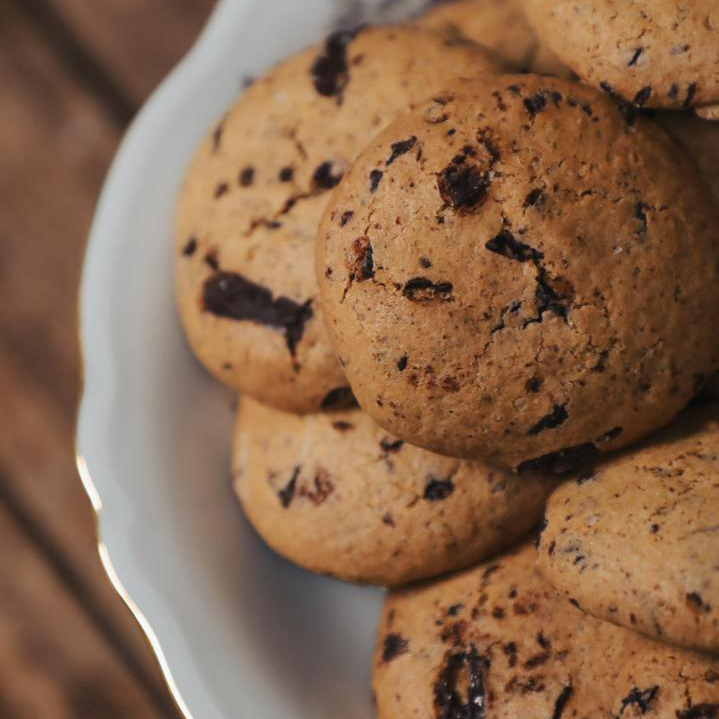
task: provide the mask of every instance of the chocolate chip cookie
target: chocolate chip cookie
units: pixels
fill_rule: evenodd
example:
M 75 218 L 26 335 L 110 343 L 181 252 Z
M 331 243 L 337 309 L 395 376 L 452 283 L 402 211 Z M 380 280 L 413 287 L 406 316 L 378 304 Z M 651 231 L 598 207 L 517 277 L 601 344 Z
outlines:
M 235 488 L 249 520 L 271 547 L 299 565 L 349 581 L 387 585 L 397 585 L 463 567 L 491 555 L 513 543 L 540 521 L 544 501 L 556 482 L 540 475 L 522 477 L 473 462 L 442 457 L 408 445 L 385 432 L 361 411 L 291 415 L 261 405 L 245 398 L 240 401 L 234 440 L 233 476 Z
M 331 403 L 346 383 L 324 329 L 317 297 L 313 251 L 316 227 L 329 195 L 358 151 L 397 114 L 456 76 L 474 75 L 491 67 L 485 52 L 472 43 L 457 43 L 431 31 L 408 26 L 378 28 L 336 33 L 320 44 L 285 61 L 254 82 L 205 139 L 192 162 L 179 197 L 176 227 L 176 285 L 180 314 L 192 348 L 205 366 L 222 382 L 277 407 L 298 412 L 316 410 Z
M 414 719 L 428 717 L 439 719 L 527 718 L 558 719 L 611 717 L 657 719 L 715 719 L 719 714 L 719 661 L 685 650 L 678 650 L 587 615 L 561 598 L 538 572 L 530 545 L 457 575 L 390 593 L 380 625 L 374 664 L 374 689 L 379 719 Z
M 330 201 L 318 231 L 317 262 L 323 310 L 340 359 L 359 403 L 376 421 L 398 437 L 437 452 L 525 470 L 562 471 L 601 452 L 626 446 L 671 421 L 719 366 L 719 223 L 716 207 L 687 152 L 654 123 L 588 86 L 547 77 L 521 75 L 456 82 L 385 129 L 357 159 Z
M 585 81 L 628 103 L 641 107 L 680 109 L 715 103 L 719 100 L 719 6 L 715 0 L 695 0 L 679 3 L 672 0 L 628 0 L 622 3 L 615 0 L 525 0 L 526 10 L 540 38 Z
M 574 74 L 545 44 L 540 43 L 532 27 L 526 18 L 520 0 L 456 0 L 442 3 L 432 8 L 417 20 L 420 25 L 446 32 L 451 36 L 468 38 L 498 53 L 511 70 L 523 72 L 527 71 L 570 78 Z
M 719 404 L 691 411 L 669 430 L 636 450 L 628 450 L 560 487 L 550 499 L 539 551 L 540 565 L 547 578 L 564 594 L 573 598 L 587 613 L 676 645 L 719 653 Z

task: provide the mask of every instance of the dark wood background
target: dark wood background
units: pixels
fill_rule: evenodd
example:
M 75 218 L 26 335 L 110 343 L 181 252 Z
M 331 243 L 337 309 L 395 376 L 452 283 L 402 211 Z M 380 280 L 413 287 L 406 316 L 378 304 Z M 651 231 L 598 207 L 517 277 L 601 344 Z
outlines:
M 0 0 L 0 718 L 5 719 L 139 719 L 177 716 L 143 636 L 105 578 L 95 551 L 94 521 L 74 467 L 73 424 L 79 389 L 79 366 L 76 325 L 76 297 L 84 245 L 99 188 L 124 127 L 153 88 L 188 49 L 210 11 L 214 0 Z

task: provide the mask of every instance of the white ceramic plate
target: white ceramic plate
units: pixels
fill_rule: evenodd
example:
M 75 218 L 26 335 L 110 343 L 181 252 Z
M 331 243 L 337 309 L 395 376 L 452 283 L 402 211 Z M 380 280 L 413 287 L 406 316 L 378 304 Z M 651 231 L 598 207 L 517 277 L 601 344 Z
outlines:
M 78 421 L 77 444 L 79 470 L 99 516 L 100 552 L 108 574 L 147 632 L 181 712 L 188 718 L 317 719 L 363 719 L 371 716 L 369 664 L 381 594 L 307 574 L 273 555 L 246 525 L 231 492 L 228 467 L 233 398 L 210 380 L 190 356 L 175 316 L 171 265 L 173 201 L 184 169 L 198 141 L 240 90 L 244 80 L 341 24 L 407 17 L 423 0 L 223 0 L 194 49 L 152 97 L 129 130 L 105 183 L 91 232 L 81 290 L 81 327 L 84 349 L 85 388 Z

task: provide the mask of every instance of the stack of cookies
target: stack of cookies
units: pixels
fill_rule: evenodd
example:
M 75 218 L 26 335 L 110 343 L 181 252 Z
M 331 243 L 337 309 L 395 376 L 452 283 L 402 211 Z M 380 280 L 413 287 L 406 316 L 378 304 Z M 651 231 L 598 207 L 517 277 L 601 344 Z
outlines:
M 438 5 L 412 24 L 341 31 L 281 63 L 254 82 L 211 130 L 190 167 L 178 201 L 175 262 L 179 313 L 196 357 L 218 380 L 241 393 L 233 442 L 233 479 L 246 516 L 269 545 L 298 565 L 342 580 L 390 586 L 375 655 L 374 694 L 381 719 L 660 717 L 670 719 L 719 719 L 719 403 L 719 381 L 719 122 L 719 13 L 716 0 L 673 3 L 666 0 L 462 0 Z

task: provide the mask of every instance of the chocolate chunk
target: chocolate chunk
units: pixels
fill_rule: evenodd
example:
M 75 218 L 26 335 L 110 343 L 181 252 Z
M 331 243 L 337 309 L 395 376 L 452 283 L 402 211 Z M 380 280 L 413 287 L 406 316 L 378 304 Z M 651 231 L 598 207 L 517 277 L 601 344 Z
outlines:
M 464 604 L 460 603 L 457 603 L 450 606 L 447 610 L 447 614 L 450 616 L 457 616 L 464 607 Z
M 404 444 L 404 440 L 393 440 L 388 437 L 384 437 L 380 442 L 380 446 L 383 452 L 387 454 L 394 453 L 398 453 L 402 448 Z
M 332 173 L 333 163 L 330 161 L 325 161 L 318 166 L 313 173 L 312 182 L 312 192 L 317 193 L 334 188 L 342 179 L 343 173 L 335 174 Z
M 358 237 L 353 243 L 352 248 L 353 257 L 349 263 L 350 277 L 352 281 L 362 282 L 370 279 L 374 277 L 374 266 L 373 249 L 367 236 Z
M 545 93 L 540 91 L 524 99 L 524 106 L 531 116 L 534 116 L 543 110 L 547 106 L 547 101 Z
M 394 527 L 397 525 L 396 524 L 393 517 L 390 513 L 385 513 L 382 518 L 383 525 L 384 524 L 388 526 Z
M 561 719 L 563 712 L 573 693 L 573 688 L 570 686 L 565 686 L 557 698 L 555 702 L 554 713 L 553 711 L 552 719 Z
M 596 442 L 600 444 L 608 442 L 613 440 L 620 436 L 623 432 L 623 427 L 614 427 L 596 439 Z
M 317 58 L 310 69 L 316 91 L 322 96 L 338 98 L 338 102 L 342 102 L 342 95 L 349 81 L 349 73 L 347 59 L 347 48 L 355 37 L 358 31 L 338 31 L 330 35 L 325 42 L 324 53 Z
M 710 611 L 710 606 L 704 603 L 702 596 L 695 592 L 691 592 L 686 594 L 686 604 L 692 611 L 697 612 L 706 612 Z
M 405 297 L 411 301 L 418 302 L 424 302 L 431 301 L 438 298 L 445 301 L 449 300 L 453 289 L 452 283 L 448 282 L 442 282 L 434 283 L 427 278 L 421 277 L 417 277 L 407 281 L 404 285 L 402 290 Z
M 470 649 L 460 652 L 449 653 L 435 683 L 434 690 L 434 703 L 436 719 L 485 719 L 485 683 L 490 664 L 488 659 L 479 655 L 475 646 L 471 645 Z
M 375 192 L 377 189 L 382 178 L 384 173 L 380 169 L 375 169 L 370 172 L 369 179 L 370 181 L 369 186 L 371 192 Z
M 204 259 L 205 264 L 215 271 L 219 269 L 219 263 L 217 249 L 213 248 L 206 253 Z
M 502 230 L 499 234 L 485 243 L 485 248 L 493 252 L 509 259 L 523 263 L 528 261 L 539 262 L 543 257 L 542 253 L 528 245 L 517 240 L 509 230 Z
M 189 239 L 183 248 L 182 253 L 185 257 L 191 257 L 195 252 L 197 248 L 197 241 L 195 237 L 190 237 Z
M 563 473 L 576 468 L 583 462 L 598 455 L 599 451 L 593 443 L 588 442 L 544 455 L 540 457 L 522 462 L 517 469 L 520 471 L 536 471 L 557 474 Z
M 652 91 L 651 86 L 645 86 L 637 92 L 635 96 L 633 101 L 636 105 L 641 107 L 647 102 L 651 95 Z
M 318 468 L 317 473 L 313 480 L 313 490 L 305 486 L 300 487 L 299 491 L 297 492 L 298 496 L 306 498 L 316 506 L 322 505 L 334 490 L 334 486 L 329 477 L 329 473 L 322 468 Z
M 643 47 L 638 47 L 635 51 L 632 57 L 628 63 L 628 66 L 632 66 L 636 65 L 637 62 L 643 51 Z
M 563 424 L 568 418 L 568 414 L 565 408 L 565 405 L 559 405 L 555 404 L 553 408 L 552 412 L 541 418 L 536 424 L 532 426 L 528 432 L 529 435 L 534 436 L 547 429 L 553 429 Z
M 511 668 L 516 666 L 517 660 L 517 647 L 515 642 L 510 642 L 502 647 L 503 652 L 508 658 L 508 666 Z
M 677 719 L 719 719 L 719 704 L 713 703 L 701 703 L 693 706 L 686 710 L 676 712 Z
M 427 269 L 431 267 L 432 265 L 431 261 L 428 258 L 424 257 L 420 257 L 419 259 L 419 263 L 422 268 Z
M 388 663 L 398 656 L 407 652 L 409 647 L 409 642 L 399 634 L 395 633 L 390 633 L 385 636 L 383 646 L 382 659 L 382 663 Z
M 406 369 L 408 362 L 408 357 L 405 355 L 400 358 L 397 362 L 397 367 L 400 372 L 404 371 Z
M 696 93 L 697 89 L 697 83 L 693 82 L 688 85 L 686 97 L 682 107 L 688 108 L 691 104 Z
M 523 203 L 524 208 L 543 204 L 545 198 L 543 190 L 538 188 L 529 192 L 525 199 Z
M 282 182 L 287 182 L 291 181 L 294 177 L 294 167 L 288 166 L 281 169 L 278 175 L 279 180 Z
M 456 378 L 452 376 L 447 376 L 441 379 L 441 386 L 445 391 L 454 393 L 460 391 L 460 385 Z
M 622 715 L 627 707 L 635 704 L 641 714 L 645 714 L 649 709 L 651 703 L 655 698 L 659 691 L 659 686 L 654 686 L 642 691 L 635 687 L 629 693 L 623 700 L 619 716 Z
M 353 430 L 355 426 L 350 423 L 345 421 L 337 421 L 332 424 L 334 429 L 342 433 Z
M 678 97 L 679 91 L 680 90 L 679 85 L 674 83 L 675 84 L 672 84 L 667 94 L 670 99 L 675 99 Z
M 288 508 L 291 503 L 295 493 L 297 479 L 301 470 L 300 466 L 295 467 L 291 478 L 286 486 L 277 493 L 283 508 Z
M 349 408 L 358 405 L 349 385 L 332 389 L 325 397 L 322 401 L 321 408 L 326 409 L 332 408 L 333 409 Z
M 247 187 L 251 186 L 254 180 L 255 173 L 255 169 L 250 166 L 243 168 L 240 173 L 239 180 L 241 187 Z
M 486 127 L 478 130 L 476 137 L 479 144 L 483 146 L 489 157 L 490 166 L 494 166 L 501 158 L 501 155 L 499 147 L 490 128 Z M 469 149 L 465 146 L 465 152 Z M 477 154 L 473 152 L 469 154 Z
M 295 355 L 297 346 L 302 338 L 305 325 L 313 316 L 311 299 L 302 304 L 281 296 L 275 299 L 269 289 L 253 282 L 236 273 L 217 271 L 205 281 L 202 292 L 202 309 L 216 316 L 241 321 L 248 321 L 282 330 L 291 356 Z
M 219 151 L 224 130 L 224 121 L 218 124 L 213 132 L 212 139 L 212 149 L 215 153 Z
M 397 158 L 411 150 L 415 145 L 417 140 L 416 136 L 411 136 L 409 139 L 393 143 L 391 146 L 392 153 L 386 162 L 386 166 L 389 167 Z
M 537 284 L 535 291 L 535 296 L 537 304 L 537 312 L 536 316 L 525 321 L 523 328 L 526 328 L 530 324 L 537 322 L 542 323 L 544 312 L 550 312 L 561 318 L 566 322 L 570 307 L 568 306 L 571 299 L 569 295 L 571 291 L 569 287 L 563 286 L 561 282 L 557 280 L 550 280 L 546 272 L 543 268 L 539 268 L 539 273 L 536 280 Z M 556 285 L 557 289 L 553 286 L 552 282 Z
M 539 392 L 542 384 L 542 380 L 536 377 L 527 380 L 525 387 L 528 392 L 535 393 Z
M 593 113 L 591 106 L 587 102 L 581 101 L 569 96 L 567 99 L 567 104 L 572 107 L 578 107 L 589 116 L 592 117 Z
M 354 211 L 345 211 L 342 215 L 340 221 L 340 226 L 343 227 L 349 222 L 354 215 Z
M 614 91 L 612 87 L 605 81 L 601 81 L 599 84 L 600 88 L 616 102 L 622 115 L 627 123 L 627 124 L 632 125 L 636 117 L 637 113 L 635 106 L 630 103 L 618 93 Z
M 440 195 L 446 205 L 461 212 L 473 212 L 486 201 L 491 181 L 490 174 L 471 164 L 465 164 L 459 165 L 451 164 L 439 173 L 437 182 Z
M 540 90 L 533 95 L 524 99 L 523 103 L 528 113 L 533 117 L 535 116 L 546 108 L 550 99 L 557 108 L 563 99 L 562 94 L 557 91 Z
M 223 182 L 217 185 L 214 192 L 214 199 L 218 199 L 227 193 L 229 189 L 229 183 Z
M 535 669 L 536 667 L 540 666 L 548 661 L 550 657 L 550 653 L 545 651 L 532 656 L 524 662 L 523 667 L 529 670 Z
M 440 501 L 446 499 L 454 490 L 454 485 L 450 478 L 444 479 L 429 478 L 424 490 L 423 499 L 430 501 Z

